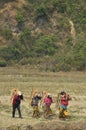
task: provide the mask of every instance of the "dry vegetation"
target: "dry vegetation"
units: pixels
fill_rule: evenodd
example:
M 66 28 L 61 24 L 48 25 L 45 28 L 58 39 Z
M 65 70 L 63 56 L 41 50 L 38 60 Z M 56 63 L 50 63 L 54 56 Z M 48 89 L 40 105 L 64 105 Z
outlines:
M 65 123 L 80 122 L 85 122 L 86 118 L 86 73 L 84 72 L 69 72 L 65 73 L 61 72 L 57 73 L 49 72 L 42 72 L 38 71 L 35 67 L 35 69 L 24 67 L 18 67 L 12 68 L 8 67 L 10 68 L 0 68 L 0 101 L 1 99 L 0 108 L 0 127 L 7 127 L 15 125 L 18 126 L 23 124 L 24 125 L 29 125 L 33 126 L 37 124 L 40 124 L 40 126 L 43 126 L 43 123 L 50 122 L 50 124 L 53 122 L 58 122 L 62 123 L 63 121 L 60 121 L 58 117 L 58 110 L 55 106 L 55 102 L 52 106 L 53 111 L 55 114 L 52 118 L 48 119 L 44 119 L 42 115 L 39 119 L 33 119 L 32 116 L 32 109 L 29 105 L 29 102 L 31 90 L 36 88 L 37 89 L 41 91 L 43 90 L 51 92 L 54 99 L 56 99 L 57 94 L 62 90 L 64 90 L 71 95 L 72 99 L 72 100 L 70 103 L 68 108 L 70 113 L 70 118 L 68 121 L 64 121 L 64 124 Z M 11 114 L 12 108 L 11 110 L 10 95 L 10 91 L 12 88 L 16 88 L 16 87 L 20 89 L 23 92 L 25 99 L 22 103 L 21 105 L 22 111 L 23 119 L 16 118 L 19 117 L 18 116 L 16 111 L 16 117 L 15 119 L 12 119 Z M 41 115 L 42 114 L 42 110 L 40 106 Z

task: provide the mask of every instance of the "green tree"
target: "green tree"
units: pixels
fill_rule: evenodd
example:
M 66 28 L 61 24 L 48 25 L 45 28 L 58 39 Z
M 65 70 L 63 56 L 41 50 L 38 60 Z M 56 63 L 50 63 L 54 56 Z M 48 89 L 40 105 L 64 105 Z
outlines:
M 58 48 L 59 47 L 55 44 L 56 38 L 55 36 L 43 36 L 39 38 L 36 42 L 35 48 L 34 48 L 36 53 L 37 53 L 38 56 L 50 55 L 54 55 L 56 52 Z
M 23 46 L 24 44 L 25 49 L 28 50 L 30 49 L 31 43 L 31 39 L 30 30 L 27 28 L 25 28 L 22 32 L 20 36 L 20 41 Z

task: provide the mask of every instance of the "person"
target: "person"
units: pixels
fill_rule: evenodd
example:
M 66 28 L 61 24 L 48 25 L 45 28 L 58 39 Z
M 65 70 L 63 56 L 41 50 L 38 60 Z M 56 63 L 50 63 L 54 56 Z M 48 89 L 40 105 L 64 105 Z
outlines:
M 62 91 L 60 94 L 59 92 L 60 96 L 60 101 L 59 114 L 59 118 L 64 118 L 68 117 L 69 114 L 68 113 L 67 108 L 69 100 L 72 100 L 70 96 L 67 94 L 65 93 L 67 92 Z
M 16 109 L 18 110 L 19 118 L 22 118 L 20 106 L 21 102 L 22 99 L 23 101 L 23 96 L 19 90 L 18 92 L 15 88 L 15 92 L 13 96 L 12 103 L 12 110 L 13 108 L 12 112 L 12 116 L 14 119 L 15 115 Z
M 36 91 L 35 91 L 32 97 L 31 104 L 31 105 L 33 108 L 33 117 L 37 117 L 36 118 L 40 117 L 39 106 L 38 108 L 39 101 L 40 101 L 42 97 L 41 97 L 40 93 L 39 93 Z
M 48 116 L 52 115 L 52 111 L 50 107 L 53 102 L 53 101 L 52 97 L 50 93 L 47 93 L 47 94 L 44 99 L 44 118 L 48 117 Z

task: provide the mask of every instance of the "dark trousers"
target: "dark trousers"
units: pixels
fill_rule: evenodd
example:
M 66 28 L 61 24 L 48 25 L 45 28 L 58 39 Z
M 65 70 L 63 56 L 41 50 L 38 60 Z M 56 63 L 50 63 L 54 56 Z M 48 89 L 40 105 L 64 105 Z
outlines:
M 13 106 L 12 117 L 15 117 L 16 108 L 18 111 L 19 117 L 21 118 L 22 117 L 21 114 L 20 105 L 16 106 L 15 103 Z

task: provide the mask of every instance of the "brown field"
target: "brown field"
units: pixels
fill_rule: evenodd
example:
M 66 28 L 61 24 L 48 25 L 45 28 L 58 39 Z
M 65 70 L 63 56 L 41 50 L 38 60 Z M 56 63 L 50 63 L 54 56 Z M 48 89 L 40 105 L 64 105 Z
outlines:
M 75 122 L 81 122 L 86 121 L 86 73 L 84 72 L 59 72 L 55 73 L 51 72 L 41 72 L 37 70 L 37 68 L 34 69 L 26 67 L 13 67 L 15 68 L 10 67 L 8 68 L 0 68 L 0 111 L 0 127 L 7 127 L 15 125 L 17 126 L 20 125 L 30 125 L 32 126 L 38 124 L 38 123 L 41 124 L 48 122 L 61 122 L 58 117 L 58 110 L 55 105 L 55 103 L 51 106 L 53 111 L 55 114 L 52 119 L 44 119 L 42 115 L 39 119 L 33 119 L 32 116 L 32 109 L 30 105 L 29 104 L 30 94 L 32 89 L 37 89 L 41 91 L 45 90 L 46 91 L 51 92 L 54 99 L 55 100 L 58 93 L 63 90 L 70 94 L 71 98 L 72 96 L 72 101 L 70 101 L 68 108 L 70 115 L 70 119 L 65 123 L 70 122 L 68 123 Z M 23 119 L 21 119 L 17 118 L 18 117 L 17 110 L 16 112 L 16 119 L 15 117 L 14 120 L 11 116 L 12 109 L 11 108 L 10 95 L 10 91 L 14 88 L 19 88 L 22 92 L 24 96 L 24 100 L 21 105 L 21 107 Z M 41 115 L 42 113 L 42 108 L 40 107 Z

